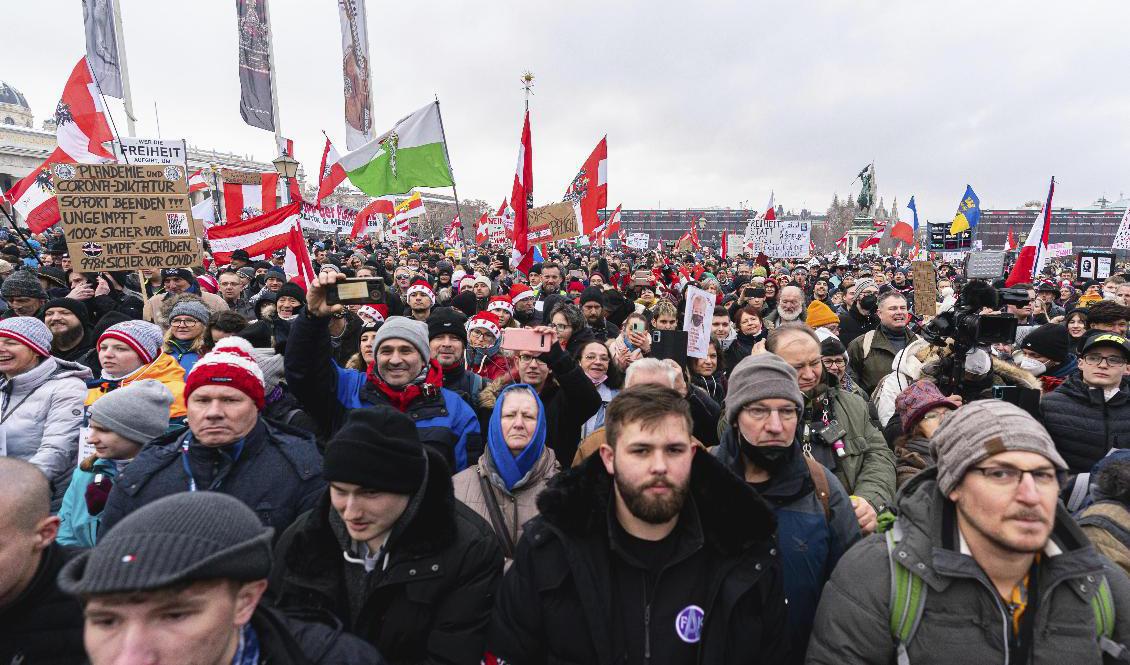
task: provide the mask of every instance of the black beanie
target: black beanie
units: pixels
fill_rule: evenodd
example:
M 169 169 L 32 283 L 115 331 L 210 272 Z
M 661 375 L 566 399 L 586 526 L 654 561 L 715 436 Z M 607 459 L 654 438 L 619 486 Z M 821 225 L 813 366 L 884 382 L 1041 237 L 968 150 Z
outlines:
M 343 482 L 358 485 L 366 489 L 399 494 L 412 495 L 421 487 L 425 479 L 426 464 L 425 453 L 414 422 L 407 416 L 389 406 L 379 405 L 351 410 L 344 424 L 327 443 L 323 464 L 323 476 L 329 482 Z
M 1037 328 L 1026 335 L 1021 343 L 1020 348 L 1026 350 L 1031 350 L 1056 362 L 1064 362 L 1069 354 L 1069 334 L 1065 326 L 1061 324 L 1046 324 Z
M 299 285 L 293 282 L 288 282 L 283 284 L 276 293 L 277 298 L 288 296 L 292 297 L 299 301 L 302 305 L 306 305 L 306 293 Z
M 476 313 L 477 305 L 475 296 L 473 291 L 464 291 L 454 296 L 451 301 L 452 306 L 456 309 L 462 312 L 469 317 Z
M 467 332 L 465 327 L 468 317 L 458 310 L 452 307 L 439 307 L 434 309 L 427 319 L 429 341 L 442 334 L 451 334 L 460 338 L 466 348 L 468 343 Z
M 840 340 L 834 337 L 829 337 L 821 342 L 821 356 L 834 356 L 843 355 L 846 351 Z
M 605 303 L 604 295 L 601 287 L 589 286 L 582 291 L 579 300 L 579 305 L 582 306 L 589 302 L 596 302 L 603 307 Z
M 64 297 L 49 300 L 46 302 L 43 310 L 45 313 L 48 309 L 55 308 L 63 308 L 72 312 L 79 320 L 84 327 L 90 325 L 89 316 L 89 310 L 83 302 L 72 298 Z

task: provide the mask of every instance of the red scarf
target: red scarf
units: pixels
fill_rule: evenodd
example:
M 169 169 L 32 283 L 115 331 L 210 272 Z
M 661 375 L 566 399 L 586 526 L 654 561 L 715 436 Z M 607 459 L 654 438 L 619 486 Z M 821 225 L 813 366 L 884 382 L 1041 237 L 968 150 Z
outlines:
M 400 389 L 389 386 L 376 372 L 376 365 L 375 361 L 369 368 L 367 374 L 368 381 L 386 396 L 393 407 L 402 413 L 406 412 L 410 404 L 420 396 L 430 397 L 440 393 L 443 384 L 442 377 L 442 369 L 435 359 L 430 361 L 425 379 L 421 382 L 415 381 Z
M 1039 379 L 1042 385 L 1042 392 L 1045 394 L 1053 392 L 1057 388 L 1065 381 L 1066 377 L 1057 377 L 1045 375 L 1041 375 Z

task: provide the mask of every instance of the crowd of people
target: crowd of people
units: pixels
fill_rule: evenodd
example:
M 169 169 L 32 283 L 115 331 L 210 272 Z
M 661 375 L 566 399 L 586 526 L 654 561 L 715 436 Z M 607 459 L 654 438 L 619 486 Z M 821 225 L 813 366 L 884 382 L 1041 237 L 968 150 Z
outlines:
M 228 265 L 135 272 L 82 273 L 73 268 L 60 235 L 50 232 L 30 240 L 0 232 L 0 577 L 0 663 L 233 663 L 510 663 L 1094 663 L 1130 661 L 1130 274 L 1080 281 L 1070 265 L 1053 263 L 1029 285 L 966 278 L 962 266 L 936 261 L 933 284 L 915 283 L 906 259 L 865 255 L 790 260 L 719 256 L 709 249 L 664 252 L 562 244 L 525 272 L 512 269 L 506 249 L 309 238 L 316 278 L 308 284 L 286 279 L 283 254 L 260 258 L 235 250 Z M 692 285 L 714 296 L 706 353 L 670 352 L 686 319 Z M 1011 339 L 980 340 L 944 322 L 1001 319 L 1016 324 Z M 369 296 L 351 302 L 341 284 L 361 278 Z

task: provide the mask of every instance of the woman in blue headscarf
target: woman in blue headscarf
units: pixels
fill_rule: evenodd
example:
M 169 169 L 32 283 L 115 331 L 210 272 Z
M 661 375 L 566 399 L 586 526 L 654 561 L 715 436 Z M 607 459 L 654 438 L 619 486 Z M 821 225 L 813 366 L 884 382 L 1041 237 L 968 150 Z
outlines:
M 559 466 L 553 451 L 546 441 L 547 430 L 544 407 L 536 391 L 527 383 L 509 385 L 500 393 L 490 419 L 485 449 L 477 464 L 462 471 L 453 478 L 455 497 L 476 512 L 492 525 L 509 564 L 525 523 L 538 514 L 535 500 L 550 478 L 558 472 Z

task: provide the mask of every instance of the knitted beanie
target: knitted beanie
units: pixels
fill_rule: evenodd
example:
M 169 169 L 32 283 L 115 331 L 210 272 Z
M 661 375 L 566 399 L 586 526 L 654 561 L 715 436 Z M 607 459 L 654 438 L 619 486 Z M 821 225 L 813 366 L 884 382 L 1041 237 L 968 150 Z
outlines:
M 166 268 L 161 271 L 162 281 L 171 278 L 180 278 L 191 283 L 194 278 L 192 271 L 187 268 Z
M 497 315 L 489 311 L 484 311 L 478 313 L 468 321 L 466 325 L 468 334 L 473 330 L 477 329 L 481 329 L 491 334 L 497 339 L 501 333 L 500 321 Z
M 46 311 L 55 308 L 61 308 L 69 311 L 84 325 L 89 325 L 89 310 L 82 301 L 67 297 L 50 299 L 45 303 L 43 311 L 46 313 Z
M 163 435 L 169 427 L 170 407 L 174 398 L 168 388 L 158 380 L 147 379 L 135 382 L 104 394 L 89 407 L 91 421 L 139 445 L 143 445 Z
M 41 283 L 37 274 L 33 270 L 22 269 L 14 272 L 3 280 L 3 284 L 0 288 L 0 296 L 6 299 L 17 297 L 28 297 L 46 300 L 48 296 Z
M 846 349 L 840 340 L 834 336 L 830 336 L 821 341 L 821 355 L 825 357 L 837 356 L 841 356 L 846 353 Z
M 488 289 L 492 287 L 491 279 L 488 276 L 481 273 L 476 273 L 473 281 L 474 285 L 484 284 Z
M 252 348 L 252 355 L 263 373 L 265 395 L 271 392 L 284 380 L 284 356 L 280 354 L 271 348 Z
M 37 318 L 18 316 L 0 321 L 0 337 L 13 339 L 28 347 L 39 356 L 46 357 L 51 355 L 52 334 L 44 322 Z
M 265 385 L 263 373 L 253 354 L 253 348 L 247 340 L 237 336 L 221 339 L 212 350 L 197 361 L 185 379 L 184 397 L 187 401 L 195 389 L 205 385 L 220 385 L 234 388 L 244 393 L 253 400 L 260 410 L 264 409 Z
M 567 284 L 566 291 L 569 292 L 582 292 L 585 288 L 583 283 L 578 280 L 572 280 Z
M 875 280 L 870 278 L 862 278 L 855 282 L 856 294 L 856 299 L 860 298 L 864 289 L 873 287 L 877 287 Z
M 605 303 L 603 291 L 600 287 L 591 286 L 584 289 L 581 293 L 578 304 L 582 306 L 589 302 L 595 302 L 599 304 L 603 307 Z
M 487 310 L 493 312 L 497 310 L 506 311 L 512 316 L 514 313 L 514 307 L 510 295 L 500 295 L 491 297 L 487 306 Z
M 466 326 L 468 319 L 463 313 L 452 307 L 440 307 L 434 309 L 427 320 L 428 333 L 429 341 L 443 334 L 452 334 L 459 338 L 466 347 L 467 343 L 467 333 Z
M 280 289 L 276 292 L 277 298 L 281 298 L 285 296 L 291 297 L 299 301 L 302 305 L 306 305 L 306 294 L 300 285 L 294 282 L 287 282 L 280 287 Z
M 427 325 L 423 322 L 402 316 L 392 316 L 387 318 L 374 339 L 373 346 L 374 355 L 384 341 L 392 339 L 404 340 L 416 348 L 421 355 L 425 364 L 430 363 L 430 350 Z
M 813 328 L 839 323 L 839 318 L 828 305 L 818 300 L 813 300 L 807 308 L 806 323 Z
M 206 325 L 210 319 L 210 312 L 202 301 L 194 299 L 182 299 L 173 306 L 168 315 L 168 319 L 170 322 L 178 316 L 187 316 L 195 319 Z
M 420 293 L 427 296 L 432 303 L 436 302 L 435 294 L 430 285 L 425 281 L 421 279 L 417 279 L 406 291 L 406 296 L 410 296 L 414 293 Z
M 373 305 L 361 305 L 356 312 L 360 316 L 367 317 L 372 321 L 379 324 L 383 324 L 388 315 L 388 304 L 377 304 Z
M 799 387 L 797 371 L 780 357 L 770 353 L 761 353 L 748 356 L 737 364 L 730 376 L 726 402 L 726 420 L 731 426 L 735 424 L 741 411 L 750 403 L 766 399 L 787 399 L 793 401 L 799 409 L 804 409 L 804 399 Z
M 162 329 L 154 323 L 134 319 L 113 325 L 99 336 L 96 349 L 104 339 L 114 339 L 124 343 L 137 353 L 143 364 L 151 363 L 159 354 L 163 341 Z
M 427 462 L 415 423 L 407 416 L 386 405 L 350 410 L 347 420 L 328 442 L 323 463 L 323 476 L 329 482 L 341 482 L 355 484 L 367 489 L 398 494 L 414 494 L 423 484 L 426 476 Z
M 192 581 L 222 579 L 247 582 L 265 579 L 271 570 L 273 529 L 263 526 L 254 511 L 238 499 L 220 492 L 178 492 L 137 508 L 99 538 L 97 545 L 70 560 L 59 573 L 58 584 L 65 593 L 81 596 L 124 593 L 161 589 Z
M 1061 324 L 1052 324 L 1048 323 L 1037 328 L 1027 334 L 1020 345 L 1021 349 L 1033 351 L 1056 362 L 1064 362 L 1069 354 L 1070 337 L 1066 327 Z
M 524 284 L 516 283 L 512 285 L 509 294 L 512 302 L 516 303 L 523 299 L 536 297 L 536 293 L 528 286 Z
M 927 413 L 935 408 L 942 407 L 952 410 L 958 408 L 955 404 L 947 399 L 933 382 L 926 380 L 919 380 L 904 389 L 895 399 L 895 412 L 899 415 L 904 433 L 910 434 L 918 423 Z
M 1068 468 L 1047 431 L 1036 419 L 1016 405 L 997 399 L 976 400 L 957 409 L 952 416 L 945 418 L 931 439 L 931 448 L 938 470 L 937 484 L 942 494 L 947 496 L 958 486 L 969 469 L 990 457 L 1009 451 L 1023 451 L 1036 453 L 1045 457 L 1060 471 Z

